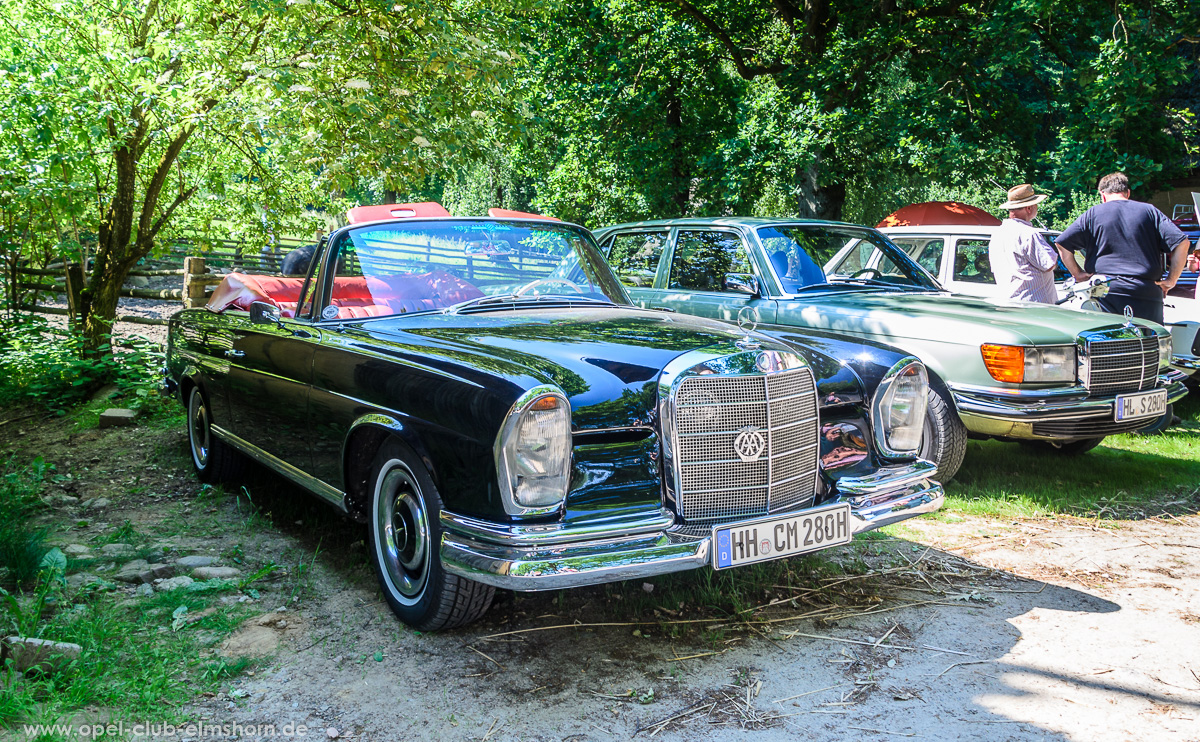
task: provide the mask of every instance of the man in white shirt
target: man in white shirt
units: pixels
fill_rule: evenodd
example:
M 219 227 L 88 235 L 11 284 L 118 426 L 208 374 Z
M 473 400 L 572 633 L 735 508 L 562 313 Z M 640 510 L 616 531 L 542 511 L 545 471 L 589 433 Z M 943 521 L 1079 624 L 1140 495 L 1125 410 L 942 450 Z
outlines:
M 1012 299 L 1052 304 L 1057 300 L 1053 272 L 1058 260 L 1057 252 L 1031 223 L 1038 210 L 1038 204 L 1047 197 L 1035 193 L 1031 185 L 1025 184 L 1009 189 L 1007 202 L 999 207 L 1008 210 L 1009 216 L 994 233 L 989 246 L 989 257 L 992 271 L 1003 294 Z

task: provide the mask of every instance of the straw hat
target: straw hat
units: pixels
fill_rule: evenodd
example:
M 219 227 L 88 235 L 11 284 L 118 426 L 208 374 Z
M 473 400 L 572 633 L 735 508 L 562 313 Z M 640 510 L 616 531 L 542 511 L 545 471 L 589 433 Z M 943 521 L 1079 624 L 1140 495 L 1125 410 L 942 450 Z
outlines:
M 998 208 L 1010 210 L 1018 209 L 1040 203 L 1048 195 L 1035 195 L 1033 187 L 1028 184 L 1022 184 L 1009 189 L 1007 193 L 1008 201 Z

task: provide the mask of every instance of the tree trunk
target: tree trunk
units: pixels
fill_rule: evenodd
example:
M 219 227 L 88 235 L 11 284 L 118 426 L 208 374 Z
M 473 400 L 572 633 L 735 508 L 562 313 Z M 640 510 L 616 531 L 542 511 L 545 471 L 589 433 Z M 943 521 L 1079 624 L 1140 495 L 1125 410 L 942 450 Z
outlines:
M 819 156 L 813 163 L 796 169 L 796 187 L 798 215 L 803 218 L 812 218 L 834 220 L 841 220 L 846 198 L 846 187 L 844 183 L 822 183 L 820 177 L 820 166 L 821 160 Z
M 674 209 L 673 217 L 687 217 L 690 199 L 691 181 L 688 170 L 687 155 L 680 143 L 684 138 L 682 109 L 683 105 L 673 85 L 666 90 L 666 124 L 671 137 L 672 167 L 672 188 L 668 197 Z

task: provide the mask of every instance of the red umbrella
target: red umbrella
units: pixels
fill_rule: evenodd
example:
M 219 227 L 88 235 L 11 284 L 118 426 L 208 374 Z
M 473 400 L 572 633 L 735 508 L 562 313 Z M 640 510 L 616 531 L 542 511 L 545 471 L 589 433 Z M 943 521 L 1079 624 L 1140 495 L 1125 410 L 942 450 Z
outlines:
M 957 202 L 928 202 L 908 205 L 887 216 L 878 224 L 876 228 L 904 226 L 937 225 L 998 226 L 1002 221 L 980 208 Z

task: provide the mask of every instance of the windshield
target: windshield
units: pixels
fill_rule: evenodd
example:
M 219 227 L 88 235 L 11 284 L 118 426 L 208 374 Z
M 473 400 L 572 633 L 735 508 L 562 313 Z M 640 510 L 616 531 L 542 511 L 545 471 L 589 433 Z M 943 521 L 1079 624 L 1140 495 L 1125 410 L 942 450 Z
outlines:
M 437 310 L 498 296 L 538 302 L 547 296 L 589 303 L 602 302 L 629 304 L 628 296 L 601 256 L 590 236 L 577 228 L 549 222 L 515 222 L 482 220 L 420 221 L 367 225 L 341 234 L 334 247 L 337 257 L 330 297 L 322 314 L 323 319 L 389 315 Z M 325 283 L 318 277 L 312 284 Z
M 879 233 L 869 230 L 822 224 L 765 227 L 758 230 L 758 237 L 785 293 L 795 293 L 808 287 L 853 283 L 930 290 L 940 290 L 935 280 L 900 249 Z

